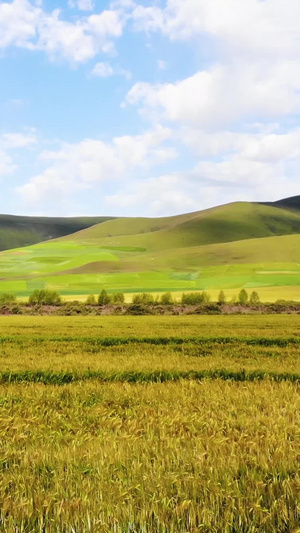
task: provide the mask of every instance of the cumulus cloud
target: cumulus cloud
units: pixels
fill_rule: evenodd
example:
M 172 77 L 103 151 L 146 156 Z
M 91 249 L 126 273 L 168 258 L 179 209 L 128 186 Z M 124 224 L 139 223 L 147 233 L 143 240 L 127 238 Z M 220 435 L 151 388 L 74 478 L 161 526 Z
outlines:
M 204 34 L 210 34 L 219 40 L 224 53 L 224 43 L 226 47 L 225 51 L 242 50 L 259 56 L 266 53 L 274 55 L 292 55 L 295 59 L 298 55 L 300 47 L 299 35 L 300 23 L 300 5 L 298 0 L 242 0 L 228 0 L 224 2 L 218 0 L 168 0 L 164 9 L 157 6 L 147 7 L 138 4 L 133 10 L 132 15 L 136 28 L 145 31 L 160 31 L 172 39 L 183 39 L 198 38 Z
M 300 70 L 298 58 L 300 51 L 300 5 L 298 0 L 243 0 L 228 0 L 224 2 L 217 0 L 168 0 L 165 9 L 157 6 L 145 7 L 137 4 L 131 13 L 137 29 L 148 32 L 160 31 L 171 39 L 212 39 L 218 52 L 218 59 L 207 68 L 199 70 L 189 77 L 176 82 L 156 85 L 142 82 L 136 83 L 127 95 L 127 103 L 140 106 L 145 114 L 155 119 L 160 116 L 167 120 L 190 123 L 197 123 L 206 127 L 218 127 L 238 120 L 250 118 L 268 120 L 297 112 L 299 108 Z
M 36 136 L 31 132 L 27 134 L 19 133 L 8 133 L 0 135 L 0 177 L 8 174 L 12 174 L 18 167 L 18 166 L 14 161 L 12 153 L 19 149 L 27 147 L 37 142 Z
M 6 48 L 10 46 L 22 47 L 32 50 L 44 50 L 52 59 L 63 57 L 69 61 L 78 63 L 86 61 L 94 57 L 100 52 L 111 53 L 114 48 L 114 40 L 122 35 L 125 21 L 120 10 L 107 10 L 85 17 L 78 18 L 75 22 L 70 22 L 61 18 L 61 11 L 57 9 L 49 13 L 45 11 L 40 7 L 25 0 L 14 0 L 10 3 L 0 3 L 0 48 Z
M 241 65 L 219 65 L 207 70 L 200 71 L 193 75 L 176 83 L 170 83 L 154 85 L 142 82 L 136 83 L 127 94 L 126 103 L 133 105 L 139 105 L 146 111 L 146 115 L 155 117 L 159 114 L 166 120 L 183 123 L 192 123 L 210 128 L 233 122 L 242 118 L 247 120 L 254 117 L 267 119 L 281 117 L 292 113 L 298 110 L 300 105 L 300 65 L 297 61 L 263 65 L 265 64 Z
M 133 209 L 135 213 L 140 211 L 140 214 L 151 216 L 182 212 L 197 209 L 199 205 L 190 191 L 183 191 L 184 185 L 183 177 L 178 174 L 171 174 L 149 179 L 143 182 L 135 182 L 129 187 L 129 191 L 107 196 L 105 200 L 106 205 L 118 209 L 126 214 Z
M 8 149 L 22 148 L 33 144 L 37 142 L 36 135 L 32 132 L 27 134 L 17 133 L 7 133 L 0 136 L 0 147 Z
M 106 197 L 106 204 L 110 207 L 118 207 L 124 215 L 132 210 L 137 211 L 142 205 L 147 214 L 165 215 L 187 211 L 203 209 L 211 206 L 229 202 L 245 200 L 262 201 L 274 200 L 296 194 L 299 180 L 300 164 L 300 128 L 284 133 L 277 132 L 277 123 L 263 127 L 257 124 L 257 132 L 246 133 L 227 131 L 210 132 L 183 128 L 178 134 L 182 142 L 192 150 L 197 161 L 193 167 L 183 172 L 177 172 L 152 178 L 143 182 L 135 181 L 121 189 L 118 193 Z
M 99 62 L 94 65 L 94 66 L 90 74 L 91 76 L 96 77 L 105 78 L 110 77 L 115 75 L 118 76 L 122 76 L 126 78 L 127 80 L 131 79 L 131 73 L 125 69 L 123 69 L 117 66 L 118 67 L 112 67 L 111 63 L 103 62 Z
M 129 173 L 135 169 L 141 169 L 146 171 L 153 166 L 175 158 L 177 154 L 174 149 L 170 148 L 164 144 L 170 137 L 170 129 L 159 127 L 136 136 L 126 136 L 114 138 L 111 143 L 106 143 L 99 140 L 87 139 L 77 144 L 64 144 L 60 150 L 54 151 L 44 151 L 41 155 L 41 160 L 49 165 L 40 175 L 34 177 L 26 184 L 16 189 L 28 205 L 33 205 L 39 200 L 47 198 L 49 191 L 64 193 L 69 190 L 78 190 L 82 188 L 90 188 L 99 182 L 109 182 L 128 177 Z
M 69 1 L 69 6 L 75 8 L 73 7 L 77 7 L 79 10 L 86 11 L 92 11 L 94 7 L 94 4 L 92 0 L 77 0 L 77 2 L 75 2 L 72 0 Z
M 91 75 L 97 77 L 102 77 L 104 78 L 112 76 L 114 73 L 114 71 L 112 67 L 109 63 L 98 62 L 94 67 L 91 72 Z

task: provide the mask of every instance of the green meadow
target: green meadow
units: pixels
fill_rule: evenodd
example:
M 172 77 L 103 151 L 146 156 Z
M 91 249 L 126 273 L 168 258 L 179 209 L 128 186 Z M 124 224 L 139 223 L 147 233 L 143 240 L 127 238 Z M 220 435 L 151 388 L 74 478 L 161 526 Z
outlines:
M 157 293 L 170 291 L 179 296 L 184 291 L 207 290 L 215 299 L 220 288 L 226 291 L 229 297 L 235 296 L 241 288 L 258 291 L 262 300 L 274 301 L 279 298 L 300 300 L 300 211 L 294 201 L 283 206 L 248 203 L 230 204 L 207 210 L 173 217 L 152 219 L 140 218 L 119 218 L 108 220 L 68 235 L 29 246 L 0 252 L 0 292 L 15 292 L 19 298 L 25 298 L 35 290 L 45 288 L 57 291 L 67 299 L 80 299 L 91 293 L 100 293 L 102 289 L 112 292 L 121 291 L 128 295 L 138 292 L 150 292 Z
M 271 301 L 286 294 L 296 300 L 300 295 L 300 267 L 298 263 L 276 263 L 270 262 L 234 264 L 204 265 L 198 253 L 198 265 L 195 264 L 195 253 L 193 249 L 193 266 L 188 264 L 191 251 L 180 257 L 181 269 L 172 269 L 164 262 L 165 258 L 160 256 L 161 266 L 157 266 L 157 256 L 155 265 L 145 257 L 147 253 L 134 250 L 118 250 L 99 247 L 95 244 L 84 244 L 76 242 L 53 241 L 24 248 L 1 252 L 0 257 L 0 292 L 14 292 L 20 297 L 26 297 L 36 289 L 46 288 L 57 291 L 64 296 L 75 297 L 93 292 L 98 294 L 103 288 L 112 292 L 121 291 L 129 294 L 136 292 L 159 292 L 170 291 L 179 294 L 184 291 L 209 290 L 214 297 L 219 289 L 227 289 L 228 296 L 236 295 L 239 288 L 256 289 Z M 300 237 L 294 236 L 295 244 L 300 243 Z

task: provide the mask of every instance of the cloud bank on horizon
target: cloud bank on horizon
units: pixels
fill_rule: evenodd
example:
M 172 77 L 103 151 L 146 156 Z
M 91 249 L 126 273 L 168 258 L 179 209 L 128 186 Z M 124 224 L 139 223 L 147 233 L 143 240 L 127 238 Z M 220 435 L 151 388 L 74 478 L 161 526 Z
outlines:
M 54 0 L 14 0 L 0 3 L 0 53 L 1 73 L 0 96 L 0 177 L 1 195 L 0 212 L 17 214 L 86 215 L 162 216 L 196 210 L 236 200 L 265 201 L 299 194 L 300 146 L 300 2 L 295 0 L 70 0 L 65 2 Z

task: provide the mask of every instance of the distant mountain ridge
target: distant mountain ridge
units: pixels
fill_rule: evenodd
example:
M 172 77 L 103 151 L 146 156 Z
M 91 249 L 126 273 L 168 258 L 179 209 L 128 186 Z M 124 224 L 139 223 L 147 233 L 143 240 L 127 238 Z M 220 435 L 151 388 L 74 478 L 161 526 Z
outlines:
M 117 218 L 63 237 L 62 241 L 80 241 L 96 243 L 104 247 L 121 246 L 141 247 L 150 252 L 197 246 L 238 241 L 249 239 L 300 234 L 300 204 L 299 210 L 295 209 L 293 202 L 290 199 L 284 203 L 263 203 L 239 202 L 227 204 L 197 212 L 165 218 Z
M 296 196 L 286 198 L 273 202 L 266 202 L 262 204 L 267 205 L 282 208 L 294 210 L 300 210 L 300 195 Z
M 151 252 L 206 245 L 277 236 L 300 234 L 300 195 L 272 202 L 235 202 L 199 211 L 168 217 L 153 218 L 133 217 L 75 217 L 71 218 L 57 217 L 34 217 L 7 215 L 0 215 L 0 251 L 10 249 L 28 246 L 41 242 L 53 240 L 95 242 L 102 246 L 138 247 Z
M 0 251 L 35 244 L 47 240 L 64 236 L 103 222 L 111 219 L 114 217 L 76 217 L 72 218 L 54 217 L 35 217 L 7 215 L 0 215 Z

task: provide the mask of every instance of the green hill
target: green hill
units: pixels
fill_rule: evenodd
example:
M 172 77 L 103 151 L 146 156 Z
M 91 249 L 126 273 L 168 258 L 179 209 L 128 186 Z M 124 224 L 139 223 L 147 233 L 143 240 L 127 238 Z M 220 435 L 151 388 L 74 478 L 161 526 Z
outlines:
M 0 215 L 0 251 L 13 248 L 31 245 L 39 242 L 56 238 L 87 228 L 95 224 L 99 224 L 113 217 L 87 217 L 69 218 L 35 217 L 4 215 Z
M 206 210 L 177 216 L 161 218 L 69 219 L 31 219 L 36 224 L 30 228 L 26 217 L 22 235 L 29 231 L 29 237 L 43 235 L 43 242 L 30 246 L 0 252 L 0 292 L 15 292 L 20 296 L 26 296 L 36 288 L 50 288 L 70 297 L 78 297 L 92 292 L 99 293 L 104 287 L 109 291 L 139 292 L 144 291 L 173 291 L 235 289 L 240 287 L 274 289 L 274 297 L 285 297 L 288 286 L 293 297 L 298 289 L 300 298 L 300 210 L 297 199 L 288 199 L 271 204 L 239 202 L 225 205 Z M 18 219 L 20 229 L 23 217 L 12 217 Z M 17 228 L 8 227 L 8 234 Z M 65 234 L 75 229 L 80 229 L 71 234 Z M 64 235 L 54 240 L 49 237 Z
M 294 234 L 300 233 L 300 213 L 262 204 L 241 202 L 226 205 L 198 212 L 173 217 L 152 219 L 140 218 L 120 218 L 105 222 L 64 238 L 67 241 L 94 243 L 109 247 L 136 247 L 143 248 L 148 251 L 156 251 L 240 240 Z
M 300 211 L 300 196 L 295 196 L 287 198 L 277 201 L 269 203 L 265 203 L 264 205 L 267 205 L 296 211 Z

